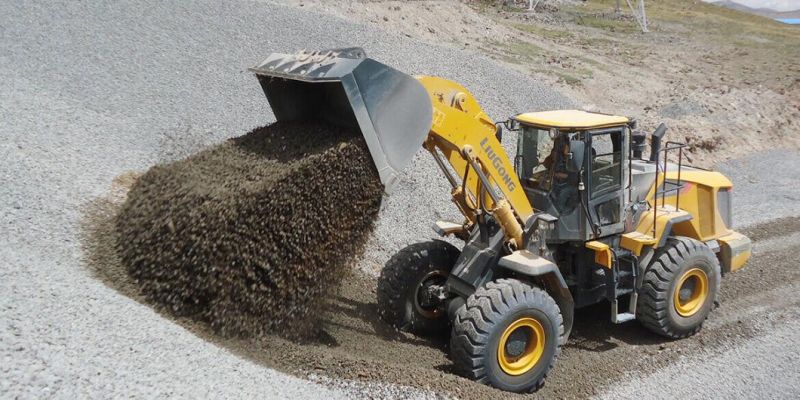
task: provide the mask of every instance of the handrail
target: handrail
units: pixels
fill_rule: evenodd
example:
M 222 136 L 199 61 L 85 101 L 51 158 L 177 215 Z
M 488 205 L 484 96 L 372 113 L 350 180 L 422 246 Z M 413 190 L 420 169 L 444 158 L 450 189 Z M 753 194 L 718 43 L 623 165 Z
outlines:
M 653 193 L 653 237 L 656 238 L 657 228 L 657 220 L 658 196 L 661 195 L 662 208 L 666 205 L 666 192 L 676 190 L 676 199 L 675 208 L 679 210 L 680 193 L 683 186 L 681 179 L 682 162 L 683 154 L 683 150 L 687 145 L 683 143 L 668 141 L 664 147 L 658 151 L 655 161 L 656 165 L 656 170 Z M 678 162 L 677 179 L 676 183 L 668 183 L 675 186 L 667 191 L 667 181 L 666 174 L 668 170 L 669 152 L 672 150 L 678 150 Z M 658 190 L 659 184 L 659 173 L 662 173 L 663 177 L 661 184 L 661 191 Z M 663 170 L 660 158 L 660 153 L 664 152 Z

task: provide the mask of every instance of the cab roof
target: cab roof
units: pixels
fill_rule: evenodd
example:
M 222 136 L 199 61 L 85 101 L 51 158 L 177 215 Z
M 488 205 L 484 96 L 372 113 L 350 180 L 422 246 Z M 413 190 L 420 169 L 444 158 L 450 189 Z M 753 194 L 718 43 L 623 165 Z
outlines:
M 610 127 L 624 125 L 630 120 L 626 117 L 589 112 L 578 110 L 555 110 L 553 111 L 534 112 L 517 115 L 515 119 L 521 123 L 546 128 L 574 129 L 579 130 Z

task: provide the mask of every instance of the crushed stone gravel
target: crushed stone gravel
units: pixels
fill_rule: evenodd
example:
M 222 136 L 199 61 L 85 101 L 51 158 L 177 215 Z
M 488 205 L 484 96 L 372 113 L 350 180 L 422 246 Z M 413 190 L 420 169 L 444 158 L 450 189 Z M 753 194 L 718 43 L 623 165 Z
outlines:
M 177 323 L 147 306 L 133 287 L 115 286 L 127 272 L 107 268 L 102 276 L 86 266 L 91 252 L 80 239 L 83 215 L 94 199 L 127 184 L 111 181 L 127 171 L 142 171 L 157 162 L 177 160 L 238 133 L 273 121 L 261 89 L 246 68 L 262 60 L 268 52 L 360 45 L 369 56 L 408 73 L 442 76 L 462 83 L 475 94 L 490 117 L 500 120 L 517 112 L 570 107 L 573 103 L 555 90 L 473 51 L 447 48 L 369 26 L 270 2 L 201 0 L 192 2 L 30 0 L 23 2 L 0 2 L 0 89 L 0 114 L 4 116 L 0 129 L 0 243 L 0 365 L 0 392 L 9 397 L 32 398 L 52 397 L 289 398 L 342 398 L 423 397 L 419 392 L 373 379 L 363 391 L 357 385 L 346 392 L 278 371 L 186 321 Z M 371 250 L 357 266 L 374 274 L 399 247 L 431 237 L 430 221 L 457 216 L 449 200 L 449 191 L 430 155 L 420 154 L 403 174 L 404 181 L 385 202 L 369 245 Z M 722 167 L 735 184 L 734 217 L 739 227 L 800 212 L 796 179 L 791 173 L 777 174 L 775 167 L 788 172 L 800 167 L 798 153 L 782 151 L 758 154 Z M 592 383 L 584 378 L 603 375 L 590 356 L 619 347 L 641 358 L 636 342 L 626 342 L 625 327 L 611 326 L 604 308 L 587 328 L 590 340 L 575 341 L 573 364 L 590 366 L 570 371 L 563 362 L 545 389 Z M 425 381 L 433 382 L 448 369 L 445 354 L 434 344 L 405 339 L 427 347 L 424 352 L 412 346 L 394 354 L 423 355 Z M 747 295 L 739 306 L 726 307 L 735 320 L 742 310 L 766 312 Z M 738 280 L 770 275 L 743 270 Z M 99 200 L 102 211 L 109 221 L 114 208 Z M 770 382 L 775 378 L 767 371 L 752 378 Z M 778 261 L 794 260 L 792 254 L 778 253 Z M 457 381 L 467 393 L 472 387 L 466 379 Z M 355 315 L 372 313 L 368 302 Z M 378 372 L 393 367 L 376 361 Z M 697 384 L 707 384 L 717 378 L 708 376 Z M 336 347 L 330 340 L 318 348 Z M 513 135 L 503 139 L 510 149 Z M 763 272 L 771 272 L 772 266 L 762 264 Z

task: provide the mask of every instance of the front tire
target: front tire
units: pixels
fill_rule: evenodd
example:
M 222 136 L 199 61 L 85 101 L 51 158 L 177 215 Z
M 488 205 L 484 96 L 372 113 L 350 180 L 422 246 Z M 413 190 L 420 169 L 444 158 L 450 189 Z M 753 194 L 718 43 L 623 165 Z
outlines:
M 446 242 L 434 240 L 408 246 L 397 253 L 385 264 L 378 281 L 378 311 L 381 318 L 391 325 L 399 329 L 420 335 L 429 335 L 444 332 L 448 326 L 447 314 L 442 305 L 423 304 L 421 300 L 422 292 L 430 285 L 443 285 L 461 252 L 458 249 Z
M 541 388 L 559 353 L 564 340 L 564 329 L 562 316 L 556 303 L 546 291 L 514 279 L 498 279 L 477 290 L 457 312 L 454 320 L 450 346 L 450 352 L 456 371 L 466 377 L 502 390 L 516 392 L 532 392 Z
M 637 318 L 646 328 L 662 336 L 675 339 L 688 337 L 698 332 L 711 311 L 718 296 L 721 282 L 721 275 L 719 262 L 710 248 L 701 242 L 687 237 L 669 238 L 667 244 L 652 263 L 645 274 L 637 306 Z

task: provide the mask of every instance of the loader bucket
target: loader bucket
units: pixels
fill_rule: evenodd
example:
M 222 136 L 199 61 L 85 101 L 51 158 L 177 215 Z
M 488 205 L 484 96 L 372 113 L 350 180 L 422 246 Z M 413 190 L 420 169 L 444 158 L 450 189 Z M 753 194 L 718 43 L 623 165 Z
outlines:
M 358 128 L 364 137 L 378 172 L 387 192 L 397 183 L 400 171 L 405 167 L 420 148 L 431 127 L 432 119 L 432 105 L 429 95 L 415 78 L 367 57 L 361 48 L 347 48 L 312 52 L 301 51 L 295 54 L 274 53 L 256 67 L 250 68 L 257 76 L 275 116 L 278 121 L 323 120 L 337 125 Z

